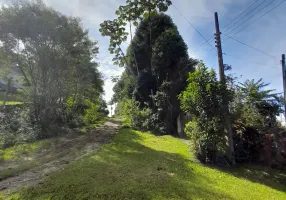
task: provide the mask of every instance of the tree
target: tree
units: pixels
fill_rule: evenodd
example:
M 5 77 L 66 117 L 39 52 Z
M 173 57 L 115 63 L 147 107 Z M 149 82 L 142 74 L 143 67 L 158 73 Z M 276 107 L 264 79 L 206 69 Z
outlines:
M 222 101 L 222 97 L 231 98 L 231 93 L 218 81 L 214 70 L 208 70 L 203 63 L 200 63 L 198 68 L 193 73 L 189 73 L 188 84 L 187 88 L 179 95 L 179 98 L 181 103 L 181 107 L 185 112 L 190 114 L 192 119 L 186 126 L 186 131 L 192 140 L 194 145 L 197 156 L 201 161 L 205 162 L 208 160 L 212 162 L 216 162 L 217 152 L 219 151 L 225 150 L 224 119 L 226 112 Z
M 120 100 L 124 96 L 129 98 L 131 97 L 138 101 L 141 109 L 147 108 L 153 111 L 148 113 L 150 114 L 149 119 L 154 119 L 153 124 L 148 126 L 158 130 L 158 123 L 162 123 L 161 127 L 159 132 L 177 134 L 176 119 L 181 111 L 179 102 L 177 96 L 185 88 L 188 72 L 193 70 L 193 66 L 197 63 L 195 60 L 189 58 L 187 51 L 187 47 L 170 17 L 162 13 L 160 14 L 155 14 L 151 16 L 152 26 L 152 65 L 150 65 L 149 36 L 149 18 L 144 19 L 138 26 L 132 41 L 127 50 L 127 54 L 128 60 L 124 74 L 114 88 L 115 94 L 115 99 Z
M 248 126 L 261 127 L 267 124 L 267 126 L 276 126 L 276 116 L 281 113 L 281 100 L 278 93 L 272 93 L 276 90 L 269 90 L 263 89 L 271 84 L 265 83 L 260 78 L 257 82 L 253 79 L 251 80 L 247 80 L 243 83 L 239 84 L 237 95 L 238 97 L 237 109 L 244 124 Z
M 8 96 L 12 86 L 13 86 L 14 82 L 13 72 L 13 65 L 11 57 L 8 54 L 7 56 L 5 52 L 2 47 L 0 50 L 0 81 L 3 81 L 3 84 L 5 84 L 4 92 L 5 90 L 5 92 L 3 104 L 5 107 L 7 100 L 8 102 Z
M 264 88 L 270 85 L 269 83 L 263 83 L 262 78 L 257 81 L 253 80 L 255 79 L 250 80 L 246 80 L 244 83 L 240 83 L 239 88 L 242 95 L 243 100 L 244 100 L 250 103 L 255 103 L 259 101 L 266 100 L 272 98 L 277 99 L 277 93 L 271 93 L 275 91 L 276 90 L 265 90 Z
M 102 87 L 103 83 L 101 76 L 97 69 L 98 64 L 93 60 L 98 52 L 98 48 L 97 43 L 89 39 L 87 31 L 83 30 L 79 19 L 66 16 L 48 7 L 41 1 L 24 1 L 6 7 L 2 7 L 0 13 L 0 28 L 1 26 L 0 36 L 3 48 L 7 54 L 11 55 L 12 61 L 21 73 L 25 94 L 29 102 L 31 102 L 33 114 L 35 122 L 40 124 L 43 129 L 48 129 L 50 125 L 64 122 L 66 119 L 66 105 L 68 100 L 72 99 L 72 104 L 77 105 L 84 104 L 87 99 L 97 99 L 103 91 Z M 79 106 L 73 106 L 74 109 Z M 99 101 L 94 100 L 94 103 Z
M 120 45 L 127 40 L 128 33 L 124 27 L 129 23 L 129 33 L 131 36 L 131 40 L 133 39 L 132 34 L 132 25 L 137 26 L 144 18 L 148 18 L 149 30 L 149 48 L 150 58 L 152 57 L 152 30 L 151 26 L 152 22 L 151 16 L 157 12 L 164 12 L 168 10 L 168 8 L 171 4 L 171 0 L 135 0 L 137 1 L 126 0 L 126 5 L 122 6 L 119 6 L 118 10 L 116 10 L 117 19 L 104 21 L 104 22 L 100 24 L 100 32 L 103 34 L 101 35 L 110 37 L 110 43 L 109 50 L 111 54 L 115 54 L 114 61 L 116 65 L 123 66 L 128 62 L 128 57 L 126 57 Z M 149 59 L 150 64 L 151 63 L 151 59 Z M 134 52 L 131 53 L 135 56 Z M 139 70 L 136 71 L 139 73 Z

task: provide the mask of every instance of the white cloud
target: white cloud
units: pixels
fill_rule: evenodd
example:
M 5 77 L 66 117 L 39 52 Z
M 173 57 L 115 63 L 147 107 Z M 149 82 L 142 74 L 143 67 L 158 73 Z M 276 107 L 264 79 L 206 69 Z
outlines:
M 70 15 L 76 16 L 81 18 L 84 22 L 98 25 L 103 21 L 115 17 L 115 11 L 119 6 L 121 4 L 125 1 L 121 0 L 71 0 L 44 0 L 47 4 L 61 11 Z

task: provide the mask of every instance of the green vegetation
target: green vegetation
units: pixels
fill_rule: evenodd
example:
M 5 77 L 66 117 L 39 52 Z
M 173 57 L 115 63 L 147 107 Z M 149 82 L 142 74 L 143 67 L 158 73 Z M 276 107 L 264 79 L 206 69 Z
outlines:
M 42 163 L 46 162 L 52 158 L 47 159 L 46 160 L 45 155 L 40 155 L 39 152 L 47 152 L 52 151 L 55 149 L 55 145 L 60 141 L 60 138 L 52 138 L 54 139 L 50 139 L 42 140 L 30 143 L 16 145 L 2 150 L 0 148 L 0 165 L 1 167 L 5 166 L 9 166 L 10 164 L 14 167 L 7 167 L 0 171 L 0 180 L 4 179 L 8 177 L 14 176 L 20 173 L 30 169 Z
M 7 101 L 5 105 L 17 105 L 22 104 L 22 102 L 12 101 L 8 101 L 8 103 Z M 0 105 L 3 105 L 3 101 L 0 101 Z
M 224 172 L 218 169 L 212 169 L 196 162 L 189 151 L 188 141 L 182 140 L 168 136 L 155 136 L 149 133 L 143 133 L 127 129 L 122 129 L 118 135 L 116 135 L 112 142 L 104 146 L 94 155 L 85 157 L 70 164 L 65 170 L 55 173 L 44 182 L 37 186 L 22 190 L 9 198 L 14 200 L 21 199 L 98 199 L 242 199 L 274 199 L 281 200 L 286 198 L 286 183 L 281 182 L 285 176 L 274 171 L 257 170 L 253 167 L 249 169 L 233 169 L 230 171 Z M 254 172 L 252 176 L 248 175 Z
M 50 139 L 39 141 L 38 141 L 31 143 L 16 145 L 12 147 L 7 148 L 3 150 L 0 150 L 0 161 L 2 160 L 6 161 L 8 160 L 12 160 L 21 158 L 22 155 L 28 154 L 40 148 L 44 148 L 48 149 L 50 147 L 51 143 L 51 141 L 55 141 L 58 139 L 56 138 L 52 139 Z
M 171 17 L 162 13 L 154 13 L 151 17 L 145 18 L 139 23 L 132 41 L 128 48 L 126 55 L 128 59 L 125 71 L 113 88 L 114 92 L 113 101 L 117 103 L 116 113 L 123 118 L 128 118 L 132 127 L 139 130 L 146 130 L 161 133 L 176 135 L 177 131 L 176 123 L 177 117 L 181 111 L 180 107 L 180 103 L 177 97 L 185 86 L 187 77 L 189 72 L 194 70 L 194 65 L 198 62 L 188 57 L 187 47 Z M 152 37 L 152 41 L 150 44 L 150 23 L 151 20 Z M 147 49 L 152 49 L 151 54 Z
M 188 48 L 171 17 L 165 14 L 171 4 L 171 0 L 128 0 L 115 11 L 116 19 L 101 22 L 99 32 L 110 39 L 108 51 L 113 55 L 114 64 L 125 68 L 121 77 L 111 77 L 115 84 L 113 97 L 109 105 L 116 103 L 116 116 L 122 120 L 124 128 L 128 127 L 138 130 L 122 129 L 119 134 L 115 135 L 112 142 L 101 147 L 97 153 L 92 152 L 101 144 L 109 140 L 119 125 L 110 121 L 98 130 L 94 129 L 105 121 L 108 114 L 107 104 L 103 99 L 103 78 L 109 78 L 109 74 L 103 77 L 96 58 L 99 52 L 98 41 L 91 39 L 79 18 L 65 15 L 48 6 L 41 0 L 22 1 L 6 4 L 0 8 L 0 61 L 1 65 L 0 76 L 1 83 L 0 102 L 1 106 L 0 117 L 0 180 L 8 179 L 0 183 L 0 190 L 17 188 L 22 185 L 12 177 L 17 186 L 5 183 L 11 181 L 8 177 L 17 175 L 36 166 L 40 166 L 16 178 L 20 179 L 27 175 L 48 174 L 47 168 L 57 171 L 35 186 L 16 191 L 12 194 L 0 194 L 0 199 L 7 195 L 12 199 L 176 199 L 286 199 L 286 176 L 274 170 L 248 165 L 242 167 L 236 166 L 221 169 L 213 165 L 209 167 L 198 162 L 226 165 L 238 163 L 268 163 L 277 168 L 285 170 L 286 162 L 285 147 L 282 137 L 282 132 L 275 118 L 281 111 L 282 102 L 278 95 L 264 88 L 268 86 L 261 79 L 257 81 L 251 80 L 238 84 L 235 77 L 229 73 L 219 81 L 214 70 L 209 70 L 204 64 L 190 57 Z M 151 133 L 163 135 L 188 136 L 191 141 L 165 136 L 156 136 Z M 131 39 L 127 50 L 120 48 L 123 42 L 127 43 L 128 35 Z M 271 142 L 266 142 L 265 135 L 271 133 Z M 16 90 L 15 85 L 20 85 L 22 89 Z M 137 28 L 133 37 L 132 27 Z M 24 103 L 20 106 L 5 106 L 21 104 L 22 99 Z M 225 65 L 226 71 L 232 66 Z M 38 180 L 33 178 L 31 185 Z
M 106 103 L 103 99 L 103 81 L 101 73 L 98 70 L 99 63 L 95 62 L 98 51 L 98 43 L 90 38 L 87 31 L 82 26 L 80 19 L 63 15 L 52 8 L 45 5 L 44 1 L 21 1 L 17 2 L 12 2 L 0 8 L 0 19 L 1 36 L 0 59 L 1 63 L 0 78 L 1 82 L 0 101 L 0 106 L 21 104 L 21 99 L 28 103 L 20 107 L 7 106 L 4 113 L 0 112 L 0 149 L 6 148 L 18 143 L 31 142 L 41 139 L 53 137 L 58 135 L 58 131 L 62 128 L 81 128 L 95 123 L 103 117 L 107 116 L 108 112 Z M 16 90 L 15 85 L 19 85 L 22 89 Z
M 192 143 L 196 154 L 199 159 L 205 163 L 208 158 L 213 164 L 216 161 L 218 150 L 225 151 L 225 143 L 226 145 L 224 130 L 224 118 L 227 114 L 223 108 L 222 98 L 227 92 L 217 79 L 214 69 L 209 71 L 203 63 L 201 63 L 195 72 L 189 74 L 188 83 L 187 87 L 179 96 L 182 110 L 192 114 L 192 120 L 186 124 L 185 130 L 188 136 L 192 139 Z

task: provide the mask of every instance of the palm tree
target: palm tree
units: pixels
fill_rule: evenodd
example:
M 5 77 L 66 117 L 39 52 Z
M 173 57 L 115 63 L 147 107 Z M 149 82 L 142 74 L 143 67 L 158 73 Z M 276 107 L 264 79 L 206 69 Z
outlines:
M 270 127 L 276 124 L 276 117 L 282 111 L 281 109 L 282 103 L 280 95 L 279 94 L 281 93 L 274 93 L 275 90 L 271 89 L 265 89 L 265 87 L 269 86 L 269 83 L 264 83 L 261 78 L 257 81 L 256 82 L 253 78 L 252 80 L 247 80 L 243 83 L 240 83 L 239 88 L 239 92 L 241 99 L 242 103 L 246 104 L 253 108 L 257 109 L 258 112 L 264 117 L 264 121 L 268 123 Z
M 266 100 L 273 99 L 277 100 L 279 99 L 278 95 L 280 94 L 278 93 L 272 93 L 276 90 L 267 90 L 264 88 L 270 85 L 269 83 L 263 83 L 262 78 L 257 81 L 253 80 L 255 79 L 250 80 L 246 80 L 244 83 L 240 83 L 239 88 L 239 90 L 241 94 L 243 100 L 249 103 L 255 103 L 263 101 L 268 101 Z

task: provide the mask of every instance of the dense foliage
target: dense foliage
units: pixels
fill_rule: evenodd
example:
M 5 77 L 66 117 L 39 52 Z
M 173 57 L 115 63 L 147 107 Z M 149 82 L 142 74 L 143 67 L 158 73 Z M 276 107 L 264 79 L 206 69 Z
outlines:
M 216 77 L 216 73 L 212 70 L 208 71 L 202 62 L 195 72 L 189 74 L 188 85 L 186 89 L 180 94 L 179 98 L 181 102 L 181 108 L 187 113 L 191 114 L 192 121 L 188 122 L 185 129 L 187 134 L 189 135 L 193 142 L 197 157 L 204 162 L 208 160 L 212 162 L 215 162 L 218 150 L 224 150 L 225 139 L 224 126 L 224 117 L 226 114 L 223 108 L 222 97 L 227 95 L 227 91 L 223 85 L 219 83 Z
M 98 65 L 94 60 L 98 52 L 98 47 L 97 42 L 91 40 L 88 35 L 88 31 L 84 30 L 79 19 L 66 16 L 48 7 L 40 1 L 25 1 L 2 7 L 0 11 L 0 25 L 1 57 L 6 57 L 5 62 L 5 69 L 12 69 L 12 75 L 20 77 L 18 81 L 22 88 L 23 96 L 29 111 L 30 123 L 37 125 L 42 130 L 41 137 L 49 137 L 52 133 L 48 130 L 53 126 L 62 126 L 66 124 L 73 126 L 88 123 L 93 123 L 101 112 L 106 114 L 106 105 L 102 104 L 103 82 L 101 75 L 97 69 Z M 2 75 L 8 77 L 11 75 L 11 70 Z
M 141 123 L 146 125 L 145 130 L 152 130 L 163 133 L 169 133 L 176 134 L 176 119 L 180 112 L 179 102 L 177 96 L 184 88 L 186 83 L 187 73 L 192 70 L 196 62 L 188 57 L 187 51 L 187 47 L 170 17 L 164 14 L 155 14 L 150 17 L 152 26 L 152 65 L 150 65 L 149 40 L 149 19 L 145 19 L 139 24 L 134 37 L 127 51 L 127 55 L 129 59 L 124 73 L 114 88 L 114 101 L 119 102 L 123 100 L 123 97 L 132 98 L 137 101 L 140 109 L 145 111 L 145 117 L 148 122 L 145 121 Z M 117 110 L 121 109 L 120 105 Z
M 227 88 L 222 84 L 217 81 L 216 75 L 213 70 L 209 70 L 201 63 L 195 72 L 189 74 L 188 83 L 187 88 L 183 91 L 179 97 L 181 104 L 181 108 L 187 113 L 191 114 L 191 120 L 186 124 L 185 131 L 192 140 L 194 145 L 194 149 L 198 158 L 204 162 L 207 161 L 215 162 L 219 158 L 226 153 L 224 125 L 224 116 L 228 114 L 224 108 L 222 99 L 226 97 L 229 102 L 230 114 L 233 133 L 234 149 L 235 158 L 237 162 L 253 161 L 258 162 L 266 159 L 265 154 L 265 133 L 273 133 L 273 146 L 281 146 L 279 140 L 275 140 L 280 133 L 276 118 L 281 112 L 281 101 L 279 96 L 271 90 L 265 90 L 264 87 L 269 85 L 262 82 L 262 79 L 255 82 L 254 80 L 247 80 L 243 83 L 236 84 L 234 79 L 231 75 L 227 76 Z M 280 150 L 276 150 L 275 154 L 279 156 Z

